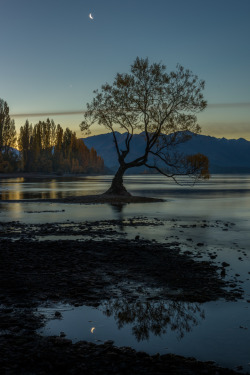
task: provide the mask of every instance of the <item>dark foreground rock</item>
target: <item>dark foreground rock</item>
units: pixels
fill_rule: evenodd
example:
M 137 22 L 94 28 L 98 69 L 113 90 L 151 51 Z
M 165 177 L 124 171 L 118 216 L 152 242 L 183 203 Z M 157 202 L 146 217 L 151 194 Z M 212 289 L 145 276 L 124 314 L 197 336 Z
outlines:
M 42 338 L 35 336 L 24 336 L 20 337 L 8 336 L 0 339 L 0 364 L 1 374 L 7 375 L 16 374 L 37 374 L 41 375 L 56 374 L 94 374 L 125 374 L 129 375 L 148 374 L 152 375 L 163 374 L 183 375 L 184 374 L 224 375 L 237 374 L 235 371 L 216 367 L 212 362 L 201 362 L 197 361 L 193 358 L 185 358 L 175 355 L 157 355 L 151 356 L 143 352 L 137 352 L 129 347 L 118 348 L 113 346 L 112 342 L 108 342 L 101 345 L 97 345 L 83 341 L 74 344 L 68 339 L 57 337 Z
M 124 239 L 119 241 L 109 240 L 96 241 L 88 240 L 83 242 L 65 240 L 36 242 L 29 240 L 10 241 L 6 239 L 1 241 L 1 253 L 0 272 L 1 276 L 0 295 L 2 303 L 9 305 L 16 303 L 28 304 L 48 300 L 85 304 L 94 303 L 99 304 L 103 299 L 108 300 L 120 296 L 120 288 L 129 301 L 133 301 L 143 294 L 143 288 L 149 287 L 158 289 L 156 298 L 171 298 L 179 301 L 200 302 L 215 300 L 221 297 L 232 300 L 241 296 L 241 292 L 237 287 L 226 290 L 228 283 L 218 275 L 219 267 L 208 261 L 196 261 L 186 254 L 181 254 L 176 241 L 165 245 L 142 241 Z M 153 299 L 149 292 L 144 298 Z
M 45 230 L 29 226 L 21 228 L 23 236 L 18 240 L 15 233 L 20 231 L 19 223 L 13 223 L 9 226 L 3 226 L 3 230 L 8 230 L 8 238 L 3 236 L 1 240 L 0 257 L 0 374 L 15 374 L 108 374 L 236 374 L 233 370 L 222 369 L 210 363 L 199 362 L 192 358 L 185 358 L 174 355 L 151 356 L 128 348 L 115 348 L 110 341 L 101 345 L 84 342 L 74 343 L 64 337 L 40 337 L 35 331 L 44 323 L 44 317 L 35 310 L 40 304 L 64 301 L 78 306 L 83 304 L 98 306 L 103 300 L 110 301 L 123 297 L 131 306 L 140 299 L 145 302 L 169 299 L 173 301 L 203 302 L 220 298 L 233 299 L 241 297 L 241 292 L 237 285 L 231 287 L 220 275 L 221 269 L 212 262 L 194 260 L 191 255 L 181 253 L 178 242 L 170 242 L 164 245 L 136 239 L 132 241 L 124 239 L 115 240 L 55 241 L 37 241 L 32 239 L 32 233 L 38 235 Z M 51 230 L 59 227 L 51 224 Z

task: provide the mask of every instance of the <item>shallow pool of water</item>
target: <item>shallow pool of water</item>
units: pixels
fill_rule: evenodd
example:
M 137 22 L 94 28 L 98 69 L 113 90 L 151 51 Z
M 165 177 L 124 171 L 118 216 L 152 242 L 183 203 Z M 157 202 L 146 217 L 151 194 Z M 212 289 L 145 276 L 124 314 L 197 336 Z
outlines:
M 78 307 L 72 307 L 68 305 L 58 305 L 48 308 L 42 308 L 38 312 L 45 314 L 48 320 L 44 328 L 37 331 L 43 335 L 65 335 L 74 342 L 84 340 L 96 343 L 102 343 L 108 340 L 113 340 L 116 346 L 130 346 L 139 351 L 145 351 L 151 354 L 161 353 L 159 354 L 173 353 L 185 356 L 194 356 L 200 360 L 206 361 L 210 360 L 217 362 L 220 366 L 235 368 L 242 365 L 245 372 L 250 370 L 249 334 L 250 326 L 250 304 L 243 300 L 237 305 L 231 302 L 216 302 L 201 304 L 168 301 L 151 303 L 138 301 L 133 304 L 129 304 L 123 299 L 104 304 L 98 308 L 86 306 Z M 62 314 L 61 319 L 55 319 L 54 315 L 57 310 Z

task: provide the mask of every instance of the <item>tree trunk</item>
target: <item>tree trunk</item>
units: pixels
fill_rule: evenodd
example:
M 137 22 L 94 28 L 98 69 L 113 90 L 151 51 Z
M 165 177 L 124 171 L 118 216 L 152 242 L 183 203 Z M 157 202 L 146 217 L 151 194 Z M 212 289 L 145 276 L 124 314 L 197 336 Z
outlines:
M 131 195 L 126 189 L 123 184 L 123 176 L 127 168 L 123 167 L 125 166 L 120 166 L 114 177 L 112 181 L 111 187 L 103 194 L 108 195 L 116 195 L 129 196 Z

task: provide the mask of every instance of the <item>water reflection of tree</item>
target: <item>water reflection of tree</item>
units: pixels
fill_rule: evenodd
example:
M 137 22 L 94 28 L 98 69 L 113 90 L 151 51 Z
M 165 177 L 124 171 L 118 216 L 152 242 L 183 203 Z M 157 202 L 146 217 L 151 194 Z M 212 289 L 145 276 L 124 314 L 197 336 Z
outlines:
M 126 204 L 122 203 L 117 204 L 111 203 L 110 205 L 114 212 L 114 213 L 121 214 Z
M 116 217 L 119 222 L 118 226 L 121 231 L 124 231 L 123 216 L 123 210 L 125 206 L 125 204 L 123 203 L 114 203 L 116 204 L 111 203 L 110 205 Z
M 143 302 L 139 301 L 131 303 L 125 300 L 116 300 L 105 304 L 104 314 L 108 316 L 114 316 L 114 317 L 120 330 L 125 324 L 132 324 L 132 331 L 138 342 L 140 341 L 149 339 L 150 332 L 156 336 L 160 336 L 166 333 L 168 328 L 175 331 L 178 339 L 183 338 L 185 333 L 191 331 L 194 326 L 197 326 L 200 320 L 205 318 L 204 311 L 198 303 L 180 302 L 173 301 L 163 302 Z

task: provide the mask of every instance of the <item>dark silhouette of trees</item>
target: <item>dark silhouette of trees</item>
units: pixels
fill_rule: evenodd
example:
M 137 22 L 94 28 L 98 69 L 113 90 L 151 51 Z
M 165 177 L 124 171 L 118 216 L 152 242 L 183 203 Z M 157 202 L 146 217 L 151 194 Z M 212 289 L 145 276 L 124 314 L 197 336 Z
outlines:
M 1 99 L 0 100 L 0 172 L 10 172 L 14 170 L 17 166 L 17 156 L 13 149 L 16 145 L 16 135 L 15 122 L 10 117 L 9 112 L 9 108 L 7 102 Z
M 112 184 L 106 194 L 117 194 L 130 195 L 123 185 L 123 176 L 126 170 L 135 167 L 145 166 L 173 179 L 185 175 L 196 178 L 209 178 L 208 158 L 201 154 L 186 156 L 177 151 L 177 146 L 189 139 L 192 135 L 200 132 L 200 128 L 197 122 L 196 113 L 203 110 L 206 106 L 206 102 L 203 97 L 204 81 L 200 81 L 190 70 L 186 70 L 178 64 L 176 70 L 167 74 L 165 65 L 155 63 L 150 65 L 148 59 L 141 59 L 137 57 L 132 65 L 130 74 L 117 74 L 112 85 L 106 83 L 101 87 L 101 91 L 94 91 L 95 96 L 92 102 L 87 104 L 87 110 L 84 115 L 85 119 L 80 125 L 81 130 L 88 132 L 92 124 L 97 123 L 112 132 L 119 163 L 119 167 L 113 179 Z M 145 148 L 142 155 L 133 160 L 127 161 L 131 148 L 131 140 L 136 132 L 143 132 L 145 139 Z M 120 127 L 126 134 L 125 146 L 121 149 L 118 144 L 115 130 Z
M 20 127 L 20 134 L 18 140 L 18 144 L 19 150 L 21 153 L 21 170 L 28 171 L 29 169 L 29 162 L 31 155 L 31 141 L 32 129 L 32 125 L 30 125 L 28 120 L 27 119 L 24 125 Z

